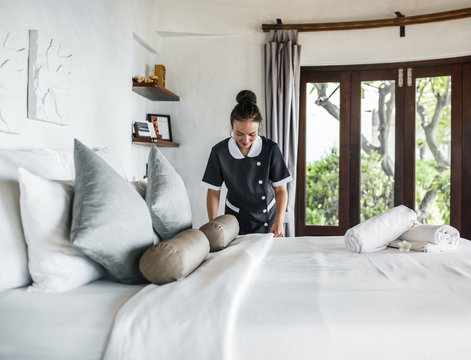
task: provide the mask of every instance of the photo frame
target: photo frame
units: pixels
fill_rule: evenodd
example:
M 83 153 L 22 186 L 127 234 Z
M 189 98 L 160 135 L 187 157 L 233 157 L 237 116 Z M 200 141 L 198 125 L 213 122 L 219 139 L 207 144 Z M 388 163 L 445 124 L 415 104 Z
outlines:
M 163 137 L 160 139 L 172 142 L 171 122 L 170 115 L 158 114 L 147 114 L 147 121 L 153 124 L 154 128 L 156 134 L 159 134 Z

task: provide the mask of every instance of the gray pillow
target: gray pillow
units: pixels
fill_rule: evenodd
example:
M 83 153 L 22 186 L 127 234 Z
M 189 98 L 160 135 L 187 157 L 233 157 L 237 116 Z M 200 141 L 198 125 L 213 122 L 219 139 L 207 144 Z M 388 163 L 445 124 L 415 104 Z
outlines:
M 218 251 L 228 246 L 231 241 L 235 239 L 239 232 L 239 224 L 237 219 L 235 216 L 228 214 L 220 216 L 200 227 L 200 229 L 205 235 L 209 241 L 210 247 L 210 252 Z
M 139 258 L 148 247 L 153 244 L 156 237 L 153 231 L 150 215 L 145 202 L 136 190 L 101 158 L 79 141 L 75 139 L 74 150 L 74 157 L 76 173 L 71 232 L 70 237 L 72 243 L 90 258 L 101 265 L 114 277 L 119 281 L 125 283 L 139 283 L 145 281 L 139 271 Z
M 150 247 L 143 255 L 140 260 L 140 270 L 147 280 L 160 285 L 184 278 L 197 268 L 204 260 L 207 256 L 209 252 L 209 244 L 207 239 L 201 231 L 194 229 L 190 229 L 182 232 L 170 240 L 164 241 Z
M 162 240 L 167 240 L 172 238 L 182 231 L 192 227 L 192 216 L 190 203 L 186 189 L 182 179 L 172 166 L 162 154 L 155 145 L 152 145 L 148 160 L 148 179 L 145 198 L 151 214 L 154 229 Z

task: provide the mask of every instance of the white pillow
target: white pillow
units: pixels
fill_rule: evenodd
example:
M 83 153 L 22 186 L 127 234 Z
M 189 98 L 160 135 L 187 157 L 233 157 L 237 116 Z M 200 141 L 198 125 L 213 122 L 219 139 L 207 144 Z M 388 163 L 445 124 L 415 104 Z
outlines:
M 102 277 L 105 273 L 103 268 L 88 258 L 77 249 L 72 246 L 69 239 L 74 189 L 72 184 L 44 179 L 20 167 L 19 174 L 21 216 L 28 253 L 28 266 L 33 283 L 29 290 L 44 292 L 61 292 L 76 288 Z
M 65 180 L 73 178 L 73 157 L 71 152 L 48 150 L 10 150 L 0 149 L 0 289 L 19 287 L 30 284 L 31 280 L 28 270 L 26 247 L 23 234 L 20 215 L 19 200 L 18 168 L 23 167 L 41 176 L 53 179 L 60 179 Z

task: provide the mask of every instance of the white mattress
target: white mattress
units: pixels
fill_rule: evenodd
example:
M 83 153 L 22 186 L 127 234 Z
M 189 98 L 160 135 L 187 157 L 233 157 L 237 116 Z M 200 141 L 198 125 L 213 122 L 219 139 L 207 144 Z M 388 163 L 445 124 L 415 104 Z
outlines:
M 104 280 L 100 280 L 74 290 L 57 294 L 42 294 L 27 292 L 25 288 L 0 291 L 0 359 L 42 359 L 46 360 L 87 359 L 101 359 L 106 347 L 114 318 L 120 307 L 133 295 L 143 287 L 142 285 L 125 285 Z

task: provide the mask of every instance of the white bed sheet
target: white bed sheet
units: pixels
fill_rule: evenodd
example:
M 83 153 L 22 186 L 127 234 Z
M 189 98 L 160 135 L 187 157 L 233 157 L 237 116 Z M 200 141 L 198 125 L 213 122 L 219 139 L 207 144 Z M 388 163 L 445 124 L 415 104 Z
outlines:
M 412 359 L 466 359 L 471 357 L 471 343 L 469 339 L 471 332 L 471 243 L 463 239 L 460 250 L 437 254 L 412 252 L 402 253 L 395 248 L 369 254 L 358 254 L 347 251 L 342 237 L 324 238 L 288 238 L 273 242 L 272 247 L 253 282 L 241 307 L 236 325 L 234 359 L 284 359 L 379 359 L 383 360 Z
M 77 359 L 84 360 L 101 359 L 107 344 L 112 325 L 116 314 L 122 305 L 145 285 L 125 285 L 105 280 L 100 280 L 67 292 L 55 294 L 46 294 L 27 292 L 25 288 L 6 290 L 0 292 L 0 359 L 14 360 L 18 359 L 59 360 Z
M 471 351 L 471 244 L 464 240 L 461 249 L 440 254 L 402 253 L 393 248 L 370 254 L 357 254 L 346 249 L 343 237 L 266 239 L 259 235 L 267 246 L 254 247 L 254 237 L 240 238 L 227 249 L 215 254 L 185 280 L 159 287 L 151 285 L 140 292 L 119 311 L 107 353 L 107 359 L 204 360 L 294 360 L 298 359 L 425 360 L 460 360 L 470 358 Z

